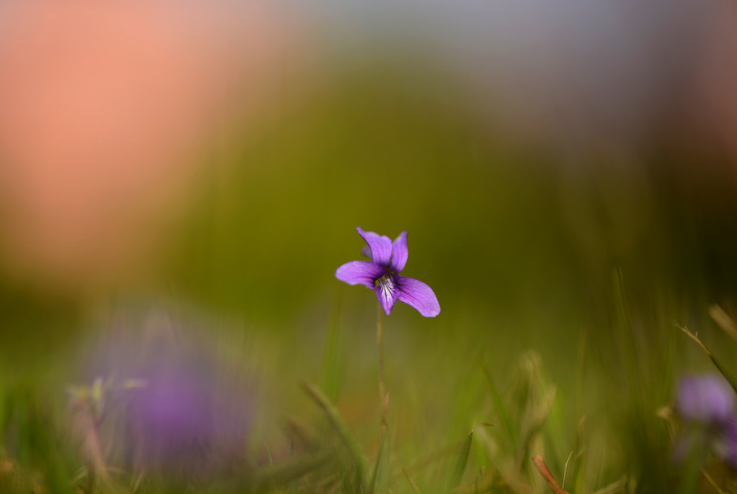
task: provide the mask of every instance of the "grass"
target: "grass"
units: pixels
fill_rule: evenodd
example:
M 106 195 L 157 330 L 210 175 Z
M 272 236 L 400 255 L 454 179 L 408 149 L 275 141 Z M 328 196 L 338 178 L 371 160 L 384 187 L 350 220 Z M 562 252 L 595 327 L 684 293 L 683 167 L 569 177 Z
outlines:
M 572 345 L 575 383 L 558 387 L 540 353 L 533 350 L 516 356 L 511 367 L 489 365 L 490 352 L 451 340 L 441 352 L 436 347 L 428 354 L 419 339 L 400 334 L 391 317 L 386 320 L 386 386 L 390 400 L 381 404 L 375 394 L 376 373 L 375 348 L 365 349 L 363 339 L 333 321 L 324 333 L 322 357 L 291 362 L 305 378 L 316 378 L 321 384 L 303 382 L 300 389 L 280 390 L 282 403 L 274 404 L 274 388 L 291 379 L 264 378 L 264 387 L 249 399 L 272 402 L 253 418 L 251 433 L 243 447 L 250 452 L 211 478 L 134 467 L 115 452 L 119 446 L 106 441 L 126 438 L 107 429 L 125 413 L 125 401 L 114 400 L 115 390 L 134 390 L 146 383 L 95 381 L 67 392 L 67 407 L 61 406 L 65 391 L 46 387 L 56 379 L 43 373 L 23 384 L 5 384 L 2 411 L 3 437 L 0 476 L 4 492 L 145 493 L 174 492 L 409 492 L 597 493 L 646 492 L 732 492 L 735 478 L 713 458 L 697 457 L 685 465 L 673 462 L 674 437 L 667 433 L 674 416 L 661 413 L 673 397 L 669 390 L 654 389 L 662 380 L 644 373 L 635 333 L 626 329 L 632 316 L 621 298 L 626 296 L 619 273 L 614 282 L 622 289 L 614 303 L 622 330 L 621 373 L 605 378 L 597 374 L 585 330 Z M 250 341 L 246 356 L 261 353 L 275 336 L 264 333 Z M 350 368 L 357 350 L 371 354 L 374 363 L 363 369 Z M 676 327 L 668 335 L 674 346 L 693 343 Z M 222 333 L 209 338 L 221 340 L 220 351 L 232 343 L 233 334 Z M 270 362 L 263 371 L 277 375 L 284 363 Z M 731 322 L 725 311 L 712 309 L 721 325 Z M 604 383 L 613 380 L 626 385 L 623 389 L 608 389 Z M 431 375 L 429 367 L 439 372 L 456 371 L 452 376 Z M 291 417 L 273 415 L 271 406 Z M 220 354 L 217 365 L 225 365 L 227 356 Z M 322 389 L 332 389 L 331 397 Z

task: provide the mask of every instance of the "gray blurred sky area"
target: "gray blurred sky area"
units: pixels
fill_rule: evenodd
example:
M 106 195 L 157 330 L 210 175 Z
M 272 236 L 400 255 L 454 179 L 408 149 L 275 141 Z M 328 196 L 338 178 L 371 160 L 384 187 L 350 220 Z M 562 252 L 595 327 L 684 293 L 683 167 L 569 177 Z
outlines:
M 574 145 L 588 139 L 637 140 L 653 121 L 672 109 L 674 102 L 683 103 L 684 96 L 694 96 L 704 61 L 714 49 L 718 32 L 737 28 L 733 9 L 722 1 L 658 0 L 650 2 L 573 0 L 421 1 L 383 1 L 366 2 L 301 2 L 319 12 L 330 31 L 344 42 L 361 40 L 378 48 L 423 53 L 457 72 L 474 88 L 480 105 L 492 103 L 497 114 L 501 111 L 509 125 L 545 135 L 565 144 Z

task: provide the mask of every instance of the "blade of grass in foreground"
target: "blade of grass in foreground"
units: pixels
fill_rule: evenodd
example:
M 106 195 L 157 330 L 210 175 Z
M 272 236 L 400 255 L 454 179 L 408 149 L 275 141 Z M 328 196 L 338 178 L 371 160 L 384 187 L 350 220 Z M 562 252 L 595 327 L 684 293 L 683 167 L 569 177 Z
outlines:
M 626 295 L 623 269 L 618 266 L 613 271 L 613 290 L 616 313 L 616 323 L 619 348 L 628 381 L 628 387 L 633 404 L 638 411 L 645 403 L 643 389 L 641 363 L 637 342 Z
M 735 341 L 737 342 L 737 325 L 733 319 L 718 305 L 715 304 L 709 307 L 709 314 L 718 326 L 729 336 Z
M 44 484 L 52 493 L 71 494 L 74 489 L 69 481 L 73 476 L 74 468 L 71 459 L 75 458 L 72 451 L 65 448 L 63 439 L 58 434 L 58 426 L 49 413 L 50 405 L 37 395 L 28 384 L 21 384 L 5 393 L 3 401 L 3 421 L 0 425 L 0 437 L 12 428 L 15 439 L 15 456 L 9 465 L 18 465 L 14 479 L 21 481 L 21 486 L 27 482 L 23 492 L 29 492 L 37 488 L 30 485 L 39 482 L 38 489 L 43 490 Z M 26 475 L 35 469 L 44 473 L 41 481 Z
M 382 438 L 381 443 L 375 464 L 372 478 L 370 492 L 374 493 L 385 494 L 388 490 L 389 476 L 390 470 L 391 448 L 391 433 L 388 427 L 386 418 L 389 404 L 389 394 L 385 393 L 381 421 Z
M 462 448 L 459 454 L 455 468 L 449 483 L 449 490 L 453 490 L 460 486 L 467 464 L 470 453 L 475 426 L 472 428 L 463 444 Z
M 367 478 L 366 474 L 368 470 L 368 463 L 366 458 L 363 454 L 359 445 L 345 422 L 339 412 L 323 393 L 315 386 L 306 382 L 301 383 L 303 388 L 312 399 L 321 407 L 328 419 L 331 425 L 340 438 L 347 450 L 355 467 L 357 480 L 358 484 L 365 487 Z
M 420 492 L 417 486 L 411 477 L 407 472 L 405 468 L 402 468 L 402 471 L 413 490 L 415 494 L 420 494 Z
M 385 494 L 388 490 L 390 469 L 391 449 L 391 434 L 389 429 L 384 423 L 381 443 L 375 464 L 374 469 L 370 492 L 377 494 Z
M 737 382 L 734 377 L 716 358 L 710 350 L 698 337 L 698 336 L 690 332 L 687 328 L 678 326 L 683 332 L 697 343 L 704 351 L 713 363 L 715 366 L 728 382 L 735 392 L 737 392 Z
M 489 386 L 490 393 L 494 406 L 501 421 L 511 440 L 513 450 L 516 450 L 517 446 L 517 435 L 510 415 L 496 386 L 492 376 L 488 368 L 485 364 L 483 360 L 479 357 L 479 363 Z

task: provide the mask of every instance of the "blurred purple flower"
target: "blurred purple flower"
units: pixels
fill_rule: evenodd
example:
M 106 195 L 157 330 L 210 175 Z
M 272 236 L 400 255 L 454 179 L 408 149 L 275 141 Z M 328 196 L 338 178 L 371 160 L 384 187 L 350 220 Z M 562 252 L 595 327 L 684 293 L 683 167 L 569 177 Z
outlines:
M 735 402 L 735 394 L 729 385 L 722 379 L 712 375 L 684 377 L 679 385 L 676 407 L 679 414 L 684 420 L 699 422 L 705 424 L 721 424 L 731 419 L 733 415 Z
M 147 385 L 132 392 L 126 407 L 126 419 L 133 464 L 141 468 L 154 469 L 179 476 L 201 476 L 214 475 L 231 465 L 241 463 L 252 411 L 248 398 L 235 382 L 225 383 L 215 362 L 197 355 L 188 355 L 184 358 L 167 357 L 150 363 L 140 375 Z
M 436 296 L 431 288 L 426 284 L 415 279 L 398 275 L 404 268 L 408 259 L 407 232 L 403 232 L 393 242 L 387 237 L 371 232 L 365 232 L 359 227 L 357 231 L 368 245 L 368 252 L 365 247 L 364 252 L 372 261 L 355 261 L 349 262 L 339 267 L 335 274 L 338 279 L 352 285 L 361 284 L 374 290 L 381 305 L 388 316 L 398 299 L 414 308 L 424 317 L 436 317 L 440 312 L 440 307 Z
M 713 452 L 732 468 L 737 468 L 737 416 L 735 412 L 735 394 L 731 387 L 720 377 L 712 375 L 692 376 L 683 378 L 679 384 L 676 405 L 676 410 L 686 426 L 676 444 L 674 456 L 677 461 L 684 461 L 688 457 L 702 458 L 707 451 Z
M 199 331 L 200 324 L 190 325 L 186 321 L 173 323 L 168 312 L 154 310 L 142 317 L 141 329 L 125 323 L 115 327 L 102 338 L 92 356 L 88 372 L 95 376 L 121 376 L 122 382 L 136 382 L 108 400 L 106 407 L 109 412 L 100 436 L 103 447 L 111 452 L 109 460 L 111 465 L 125 469 L 160 474 L 169 479 L 194 480 L 218 477 L 244 465 L 247 440 L 256 408 L 254 397 L 255 384 L 245 362 L 228 362 L 221 346 L 214 343 L 216 335 Z M 137 319 L 138 313 L 126 313 L 125 322 Z

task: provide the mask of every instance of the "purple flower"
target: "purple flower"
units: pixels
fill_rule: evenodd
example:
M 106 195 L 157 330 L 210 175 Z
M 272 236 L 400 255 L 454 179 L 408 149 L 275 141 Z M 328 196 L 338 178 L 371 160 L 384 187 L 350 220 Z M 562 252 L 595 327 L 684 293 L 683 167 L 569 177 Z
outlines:
M 353 261 L 340 266 L 336 271 L 336 278 L 351 285 L 361 284 L 374 290 L 383 309 L 389 315 L 397 300 L 401 301 L 414 308 L 424 317 L 436 317 L 440 312 L 440 307 L 436 296 L 431 288 L 426 284 L 415 279 L 398 275 L 404 268 L 408 259 L 407 232 L 403 232 L 393 242 L 387 237 L 371 232 L 364 232 L 360 227 L 356 230 L 366 242 L 370 252 L 363 251 L 372 261 Z
M 115 388 L 105 405 L 107 412 L 99 438 L 103 449 L 110 452 L 108 460 L 111 466 L 128 470 L 144 471 L 173 480 L 196 481 L 221 477 L 245 462 L 246 446 L 256 410 L 255 385 L 244 362 L 230 363 L 224 360 L 211 332 L 201 332 L 198 327 L 177 320 L 174 327 L 167 312 L 155 310 L 143 317 L 132 311 L 124 313 L 123 324 L 114 327 L 103 335 L 87 367 L 88 376 L 111 376 L 119 378 L 113 382 L 136 382 L 136 386 Z M 136 316 L 143 319 L 142 328 L 137 328 L 128 321 L 136 321 Z
M 674 456 L 677 461 L 683 461 L 690 456 L 702 457 L 706 451 L 712 451 L 728 465 L 733 468 L 737 468 L 737 416 L 735 416 L 735 395 L 733 390 L 722 378 L 711 375 L 684 377 L 679 384 L 676 405 L 676 410 L 685 423 L 685 427 L 676 445 Z
M 724 380 L 711 375 L 695 377 L 687 377 L 681 380 L 678 391 L 676 407 L 681 417 L 685 420 L 699 422 L 705 424 L 721 424 L 733 417 L 735 398 L 734 392 Z

